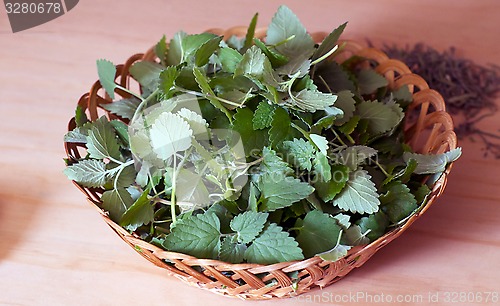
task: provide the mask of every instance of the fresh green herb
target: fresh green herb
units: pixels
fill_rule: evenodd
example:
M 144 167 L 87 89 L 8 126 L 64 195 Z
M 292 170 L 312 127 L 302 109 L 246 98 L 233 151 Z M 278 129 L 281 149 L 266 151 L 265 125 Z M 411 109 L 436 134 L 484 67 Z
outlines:
M 334 261 L 346 255 L 352 246 L 367 244 L 385 234 L 389 228 L 399 226 L 425 203 L 430 190 L 426 184 L 446 170 L 447 165 L 461 156 L 460 148 L 441 154 L 418 154 L 405 145 L 401 126 L 410 97 L 404 90 L 391 90 L 386 79 L 371 68 L 357 64 L 363 59 L 356 58 L 343 65 L 336 63 L 337 43 L 346 23 L 335 30 L 317 46 L 291 9 L 281 6 L 269 25 L 266 40 L 254 38 L 257 16 L 253 18 L 246 36 L 222 41 L 222 37 L 207 33 L 189 35 L 180 31 L 168 43 L 164 36 L 155 46 L 158 62 L 140 61 L 130 67 L 131 76 L 142 87 L 138 93 L 115 83 L 116 67 L 106 59 L 97 61 L 99 80 L 111 102 L 100 105 L 115 118 L 110 121 L 106 115 L 90 123 L 82 108 L 77 108 L 75 116 L 76 128 L 66 134 L 64 140 L 87 147 L 87 155 L 77 160 L 71 159 L 63 173 L 83 187 L 101 192 L 101 207 L 111 219 L 139 237 L 169 251 L 179 252 L 202 258 L 218 259 L 232 263 L 244 262 L 266 264 L 303 259 L 318 255 L 325 260 Z

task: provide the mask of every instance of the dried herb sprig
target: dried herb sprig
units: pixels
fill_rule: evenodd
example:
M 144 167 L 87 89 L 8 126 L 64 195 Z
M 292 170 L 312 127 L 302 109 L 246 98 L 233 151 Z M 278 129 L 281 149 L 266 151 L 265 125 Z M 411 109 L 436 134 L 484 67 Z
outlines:
M 473 140 L 477 137 L 483 143 L 485 156 L 490 155 L 500 159 L 500 134 L 496 131 L 485 131 L 477 126 L 480 121 L 496 113 L 498 109 L 495 101 L 500 92 L 500 67 L 495 65 L 487 67 L 481 66 L 468 59 L 460 57 L 456 54 L 456 48 L 452 47 L 442 52 L 420 42 L 412 47 L 407 46 L 402 48 L 395 45 L 385 45 L 381 48 L 388 56 L 405 62 L 413 72 L 421 76 L 426 80 L 430 87 L 440 92 L 446 103 L 448 111 L 453 115 L 457 124 L 456 129 L 457 136 L 462 139 L 469 137 Z

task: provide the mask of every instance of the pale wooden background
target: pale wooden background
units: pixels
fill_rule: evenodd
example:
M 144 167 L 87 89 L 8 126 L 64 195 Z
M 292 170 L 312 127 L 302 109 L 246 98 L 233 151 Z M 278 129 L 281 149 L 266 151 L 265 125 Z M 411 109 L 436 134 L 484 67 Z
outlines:
M 138 255 L 109 229 L 76 189 L 61 173 L 64 167 L 62 138 L 77 101 L 96 78 L 95 60 L 102 57 L 120 63 L 133 53 L 145 51 L 164 34 L 170 37 L 179 29 L 194 33 L 212 27 L 245 26 L 256 11 L 260 12 L 260 25 L 266 25 L 281 1 L 235 1 L 85 0 L 67 14 L 42 26 L 16 34 L 11 33 L 5 10 L 0 9 L 0 304 L 11 305 L 196 305 L 200 303 L 204 305 L 251 305 L 255 303 L 227 299 L 183 284 L 171 278 Z M 500 292 L 500 234 L 499 183 L 500 160 L 483 159 L 479 146 L 463 140 L 464 155 L 454 168 L 445 194 L 407 233 L 374 256 L 372 260 L 340 282 L 322 291 L 314 291 L 303 297 L 332 305 L 334 300 L 319 298 L 326 294 L 343 295 L 360 292 L 395 296 L 399 294 L 423 294 L 423 303 L 403 303 L 427 305 L 427 293 L 439 294 L 442 306 L 446 292 Z M 384 42 L 403 44 L 423 41 L 439 49 L 455 45 L 461 54 L 479 63 L 500 63 L 500 1 L 418 0 L 348 1 L 286 1 L 310 31 L 329 31 L 345 21 L 349 23 L 344 37 L 358 39 L 369 37 L 377 44 Z M 500 118 L 500 113 L 483 124 L 485 128 L 498 131 Z M 262 302 L 258 305 L 300 305 L 300 300 Z M 360 300 L 358 305 L 371 305 Z

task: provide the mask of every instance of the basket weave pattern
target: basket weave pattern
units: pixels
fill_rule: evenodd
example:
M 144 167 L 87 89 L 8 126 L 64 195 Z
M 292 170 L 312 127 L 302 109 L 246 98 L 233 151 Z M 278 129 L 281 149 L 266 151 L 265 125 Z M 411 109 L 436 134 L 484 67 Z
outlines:
M 393 229 L 375 241 L 365 246 L 352 247 L 347 256 L 335 262 L 324 261 L 319 256 L 300 261 L 286 262 L 269 265 L 251 264 L 231 264 L 216 260 L 200 259 L 184 254 L 166 251 L 146 242 L 131 234 L 111 220 L 107 214 L 100 208 L 100 198 L 104 190 L 99 188 L 88 188 L 75 184 L 87 197 L 89 201 L 99 212 L 107 224 L 127 243 L 134 248 L 145 258 L 188 284 L 221 294 L 244 299 L 263 299 L 291 297 L 318 287 L 325 287 L 339 280 L 355 268 L 360 267 L 381 248 L 399 236 L 428 209 L 444 190 L 451 167 L 451 165 L 433 186 L 430 196 L 419 212 L 415 214 L 402 225 Z M 376 71 L 384 75 L 393 90 L 407 84 L 413 96 L 413 102 L 408 109 L 405 126 L 406 139 L 413 149 L 420 153 L 440 153 L 456 148 L 457 142 L 451 117 L 446 113 L 444 100 L 439 93 L 429 88 L 426 82 L 420 77 L 412 73 L 406 65 L 399 61 L 390 59 L 382 52 L 373 48 L 364 48 L 355 42 L 347 41 L 345 47 L 335 60 L 342 61 L 354 54 L 366 58 L 368 62 L 376 65 Z M 89 93 L 84 94 L 77 104 L 84 109 L 92 121 L 96 120 L 100 115 L 105 114 L 111 119 L 117 118 L 103 109 L 100 105 L 112 102 L 97 81 L 92 87 Z M 154 53 L 151 49 L 144 54 L 136 54 L 129 58 L 125 64 L 117 66 L 116 82 L 127 89 L 136 82 L 129 74 L 129 67 L 137 61 L 146 60 L 152 61 L 156 60 Z M 75 161 L 85 156 L 84 145 L 73 143 L 65 143 L 65 148 L 69 159 Z M 213 29 L 208 31 L 216 34 L 223 35 L 227 38 L 233 35 L 241 36 L 246 34 L 246 27 L 234 27 L 226 31 L 219 29 Z M 327 33 L 312 33 L 314 41 L 322 41 Z M 257 29 L 256 37 L 265 37 L 265 29 Z M 69 124 L 69 131 L 76 126 L 73 118 Z M 125 98 L 130 96 L 120 90 L 116 92 Z

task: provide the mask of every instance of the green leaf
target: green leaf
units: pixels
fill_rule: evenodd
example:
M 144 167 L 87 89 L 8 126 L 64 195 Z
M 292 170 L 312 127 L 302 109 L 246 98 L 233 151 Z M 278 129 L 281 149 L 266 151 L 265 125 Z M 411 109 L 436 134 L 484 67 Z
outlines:
M 220 62 L 221 61 L 222 68 L 223 72 L 234 73 L 240 62 L 242 61 L 243 57 L 237 50 L 227 47 L 221 47 L 218 52 Z
M 245 75 L 256 79 L 260 79 L 264 73 L 264 64 L 267 59 L 263 52 L 256 46 L 253 46 L 247 50 L 244 55 L 242 59 L 236 68 L 233 76 Z
M 303 55 L 307 58 L 311 56 L 314 51 L 314 42 L 298 18 L 289 8 L 284 5 L 281 5 L 273 17 L 267 31 L 266 43 L 270 45 L 276 45 L 276 49 L 282 54 L 290 58 L 291 59 Z
M 338 96 L 331 94 L 327 93 L 323 93 L 317 90 L 304 89 L 299 92 L 294 96 L 290 96 L 285 102 L 285 105 L 293 109 L 304 112 L 314 112 L 318 110 L 324 110 L 328 107 L 331 107 L 335 102 Z M 338 113 L 342 111 L 333 107 L 331 108 Z
M 203 180 L 205 173 L 194 173 L 186 169 L 181 169 L 177 177 L 176 194 L 179 206 L 183 212 L 196 209 L 202 208 L 208 206 L 210 203 L 209 192 Z
M 277 155 L 275 151 L 265 146 L 262 151 L 262 157 L 263 159 L 259 167 L 262 173 L 284 173 L 286 176 L 294 172 L 290 167 L 289 164 L 284 161 L 281 157 Z
M 271 223 L 263 232 L 260 236 L 255 239 L 245 252 L 244 256 L 249 263 L 268 264 L 298 260 L 300 260 L 304 258 L 302 251 L 298 246 L 298 244 L 293 238 L 289 236 L 288 232 L 283 231 L 281 227 L 273 223 Z
M 135 181 L 137 173 L 136 174 L 135 167 L 131 165 L 124 168 L 116 174 L 116 175 L 120 174 L 116 182 L 117 187 L 121 187 L 126 188 L 133 184 Z M 118 167 L 111 170 L 109 170 L 115 172 L 115 169 L 119 169 Z M 116 176 L 115 175 L 111 178 L 114 180 Z
M 81 143 L 86 144 L 87 142 L 88 131 L 85 131 L 80 128 L 76 127 L 76 128 L 71 131 L 70 131 L 64 135 L 64 142 L 79 143 Z
M 212 105 L 218 109 L 226 115 L 231 122 L 232 118 L 231 114 L 226 107 L 224 107 L 218 99 L 210 86 L 209 82 L 207 77 L 201 69 L 197 67 L 193 67 L 193 73 L 195 77 L 195 79 L 200 88 Z
M 223 36 L 219 36 L 211 39 L 202 44 L 199 49 L 195 52 L 195 65 L 200 67 L 206 65 L 208 62 L 213 53 L 219 48 L 219 45 L 223 38 Z
M 149 189 L 146 189 L 142 194 L 126 211 L 122 217 L 120 221 L 120 225 L 131 231 L 135 231 L 139 226 L 146 225 L 152 222 L 154 218 L 154 210 L 151 202 L 148 197 Z
M 328 159 L 326 155 L 320 152 L 316 152 L 313 162 L 313 171 L 317 178 L 323 182 L 328 182 L 330 181 L 332 177 L 331 172 L 331 167 L 329 163 Z
M 115 114 L 125 119 L 132 119 L 137 108 L 141 102 L 140 100 L 135 97 L 130 97 L 132 98 L 118 100 L 113 102 L 109 104 L 102 104 L 102 107 L 107 110 L 114 114 Z
M 222 242 L 220 249 L 219 257 L 222 261 L 231 263 L 235 264 L 242 263 L 244 259 L 244 254 L 247 249 L 247 245 L 233 241 L 233 237 L 225 237 Z
M 320 45 L 316 50 L 312 56 L 311 60 L 313 61 L 320 58 L 325 55 L 329 53 L 337 44 L 337 42 L 344 30 L 347 24 L 347 22 L 346 22 L 334 30 L 324 39 Z
M 71 180 L 75 181 L 81 185 L 87 187 L 100 187 L 107 183 L 107 176 L 106 165 L 103 161 L 99 160 L 90 159 L 88 160 L 82 160 L 75 164 L 73 164 L 64 169 L 63 173 Z
M 356 170 L 359 166 L 364 164 L 366 160 L 376 155 L 378 151 L 368 146 L 356 145 L 348 147 L 339 153 L 340 160 L 338 161 L 347 166 L 352 170 Z
M 351 225 L 351 224 L 350 220 L 351 216 L 343 213 L 339 213 L 332 217 L 337 221 L 337 223 L 344 231 L 348 229 Z
M 329 215 L 316 210 L 312 210 L 306 215 L 300 228 L 300 231 L 296 239 L 301 247 L 306 258 L 312 257 L 320 253 L 330 250 L 336 246 L 341 230 L 335 219 L 331 218 Z
M 215 34 L 209 33 L 203 33 L 197 34 L 188 35 L 182 38 L 182 61 L 180 62 L 185 62 L 190 61 L 190 57 L 194 55 L 206 42 L 217 37 Z
M 366 245 L 370 243 L 370 239 L 363 233 L 361 232 L 361 228 L 359 225 L 353 224 L 345 231 L 341 241 L 345 244 L 352 245 L 350 246 Z
M 181 31 L 179 33 L 178 31 L 170 41 L 166 58 L 166 65 L 169 66 L 174 66 L 179 65 L 182 61 L 182 52 L 183 48 L 182 47 L 182 43 L 183 39 L 187 36 L 187 34 Z
M 344 188 L 346 184 L 349 179 L 349 168 L 343 165 L 336 164 L 331 166 L 331 180 L 327 181 L 323 181 L 319 180 L 314 183 L 314 186 L 319 196 L 323 201 L 328 202 L 334 199 Z
M 75 112 L 75 122 L 77 127 L 82 127 L 87 123 L 89 122 L 88 118 L 85 112 L 85 109 L 78 105 L 77 106 Z
M 270 104 L 266 101 L 261 101 L 258 106 L 255 112 L 252 120 L 253 122 L 253 128 L 254 130 L 263 129 L 270 127 L 272 123 L 275 108 Z
M 294 203 L 306 198 L 314 191 L 314 188 L 308 184 L 292 177 L 286 177 L 284 173 L 272 172 L 274 173 L 266 173 L 260 177 L 259 183 L 259 187 L 263 201 L 260 207 L 260 211 L 274 211 L 278 209 L 290 206 Z
M 311 143 L 301 138 L 296 140 L 296 138 L 291 141 L 283 141 L 283 150 L 286 151 L 291 158 L 294 165 L 300 169 L 310 171 L 312 167 L 311 159 L 314 158 L 315 150 Z
M 171 98 L 174 85 L 177 78 L 180 74 L 176 67 L 172 66 L 171 66 L 169 67 L 168 67 L 160 73 L 159 80 L 159 89 L 160 89 L 162 93 L 166 95 L 166 98 Z
M 313 126 L 313 127 L 326 128 L 330 128 L 336 120 L 339 120 L 344 115 L 343 111 L 339 108 L 335 107 L 326 107 L 323 111 L 325 115 L 316 122 Z
M 102 208 L 108 211 L 110 218 L 114 221 L 118 223 L 127 209 L 134 203 L 134 201 L 128 191 L 124 188 L 120 188 L 107 191 L 104 192 L 101 197 L 102 204 Z
M 137 80 L 140 84 L 151 91 L 153 91 L 158 87 L 160 74 L 165 68 L 161 65 L 155 62 L 145 61 L 135 62 L 130 68 L 129 71 L 133 78 Z
M 339 64 L 334 61 L 325 61 L 317 65 L 315 73 L 315 82 L 322 91 L 327 92 L 333 93 L 337 93 L 341 91 L 348 90 L 354 93 L 358 91 L 350 77 L 349 73 Z
M 119 159 L 121 154 L 120 155 L 119 146 L 114 129 L 105 116 L 102 116 L 94 122 L 91 128 L 87 137 L 87 150 L 91 158 L 101 159 L 108 158 Z
M 353 97 L 355 95 L 350 91 L 344 90 L 337 93 L 336 92 L 337 98 L 335 102 L 335 107 L 339 108 L 343 112 L 343 116 L 335 118 L 335 124 L 338 126 L 342 125 L 348 122 L 353 117 L 355 109 L 356 102 Z
M 248 205 L 248 209 L 246 210 L 256 212 L 258 211 L 258 203 L 259 191 L 255 184 L 252 182 L 250 182 L 249 189 Z
M 258 13 L 256 13 L 253 17 L 247 30 L 243 47 L 244 51 L 245 50 L 249 49 L 252 45 L 255 33 L 255 31 L 258 19 Z
M 417 202 L 414 195 L 410 191 L 408 187 L 399 181 L 392 181 L 392 182 L 384 186 L 383 191 L 385 192 L 380 196 L 381 206 L 382 211 L 388 216 L 389 220 L 393 223 L 397 223 L 402 220 L 409 216 L 411 213 L 417 209 Z
M 427 185 L 423 184 L 414 192 L 414 193 L 416 200 L 418 204 L 419 205 L 423 204 L 427 197 L 431 192 L 430 188 Z
M 114 91 L 117 86 L 116 82 L 115 84 L 116 69 L 115 65 L 111 62 L 104 59 L 100 59 L 96 61 L 99 79 L 102 86 L 110 97 L 113 100 L 115 96 Z
M 394 100 L 409 102 L 413 101 L 413 96 L 409 89 L 408 85 L 404 85 L 392 92 Z
M 460 157 L 462 152 L 461 148 L 457 148 L 450 151 L 440 154 L 422 154 L 406 152 L 403 155 L 403 159 L 408 163 L 410 159 L 416 160 L 417 166 L 414 173 L 419 174 L 430 174 L 437 173 L 441 172 L 445 170 L 447 165 L 448 164 L 456 160 Z
M 249 243 L 255 239 L 260 233 L 264 227 L 268 217 L 268 213 L 255 212 L 247 211 L 234 217 L 230 224 L 231 229 L 237 233 L 237 238 L 238 242 L 243 243 Z
M 276 51 L 274 48 L 270 48 L 263 43 L 260 39 L 256 38 L 254 40 L 255 45 L 258 46 L 261 50 L 268 58 L 273 67 L 278 67 L 283 65 L 287 63 L 289 59 L 285 56 Z
M 254 131 L 253 128 L 253 113 L 250 109 L 246 108 L 238 108 L 236 114 L 234 115 L 233 128 L 240 136 L 245 150 L 246 156 L 249 156 L 256 151 L 260 151 L 267 143 L 267 139 L 266 132 L 262 130 Z
M 359 90 L 360 94 L 364 95 L 366 94 L 370 94 L 374 92 L 379 88 L 388 86 L 388 82 L 386 78 L 371 69 L 365 69 L 360 71 L 357 75 Z
M 367 233 L 366 236 L 368 238 L 373 242 L 380 237 L 385 234 L 387 226 L 389 225 L 389 221 L 386 215 L 381 211 L 366 217 L 361 218 L 357 223 L 359 225 L 361 233 Z
M 327 154 L 328 146 L 328 140 L 323 136 L 315 134 L 311 134 L 309 135 L 311 140 L 319 151 L 323 154 L 325 155 Z
M 277 107 L 274 111 L 271 123 L 271 127 L 269 130 L 269 141 L 272 147 L 275 148 L 279 146 L 285 139 L 288 139 L 290 133 L 291 127 L 291 120 L 289 115 L 287 111 L 281 107 Z
M 376 135 L 384 133 L 394 129 L 401 121 L 404 117 L 401 117 L 399 113 L 393 110 L 392 106 L 376 101 L 363 101 L 358 105 L 357 112 L 361 119 L 366 119 L 368 122 L 368 132 L 372 135 Z
M 338 244 L 332 249 L 323 253 L 319 254 L 320 258 L 326 261 L 334 262 L 346 256 L 351 248 L 351 246 L 341 245 L 343 244 Z
M 177 152 L 184 151 L 188 149 L 191 145 L 191 141 L 193 133 L 188 123 L 183 118 L 176 114 L 168 113 L 162 113 L 155 121 L 151 127 L 150 132 L 150 140 L 153 150 L 157 155 L 160 158 L 166 161 L 168 159 Z
M 155 55 L 159 58 L 162 65 L 165 65 L 166 63 L 166 58 L 168 47 L 166 41 L 166 37 L 164 34 L 162 38 L 156 45 L 155 48 Z
M 207 213 L 189 217 L 177 221 L 176 225 L 165 239 L 163 246 L 168 250 L 188 254 L 200 258 L 216 259 L 219 253 L 221 243 L 220 242 L 220 222 L 216 214 L 208 211 Z
M 354 213 L 366 214 L 365 213 L 371 214 L 378 211 L 380 203 L 375 185 L 371 180 L 371 177 L 366 170 L 359 170 L 350 173 L 348 182 L 347 182 L 345 187 L 339 195 L 334 200 L 334 205 L 344 210 L 348 210 Z
M 113 127 L 120 140 L 122 141 L 124 147 L 128 149 L 130 147 L 130 143 L 128 131 L 128 125 L 118 120 L 113 120 L 109 122 Z

